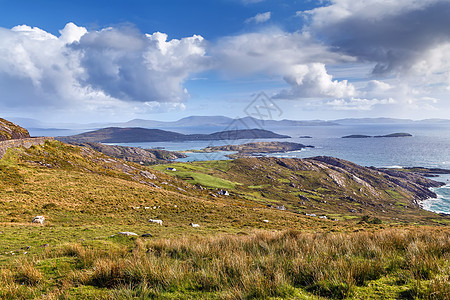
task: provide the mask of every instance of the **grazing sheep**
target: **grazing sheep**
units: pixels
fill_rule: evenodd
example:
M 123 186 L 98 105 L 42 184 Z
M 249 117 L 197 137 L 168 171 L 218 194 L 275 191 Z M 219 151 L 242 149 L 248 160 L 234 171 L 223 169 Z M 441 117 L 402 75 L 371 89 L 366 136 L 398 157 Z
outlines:
M 162 226 L 162 220 L 153 219 L 149 219 L 149 222 L 158 224 Z
M 32 219 L 32 223 L 40 223 L 42 226 L 45 220 L 45 217 L 43 216 L 37 216 Z
M 269 223 L 269 220 L 262 220 L 262 222 L 267 223 Z
M 200 225 L 198 224 L 192 223 L 188 224 L 192 227 L 200 227 Z
M 133 232 L 118 232 L 119 235 L 130 236 L 137 236 L 137 234 Z
M 146 210 L 151 208 L 149 207 L 144 207 L 145 210 L 146 208 Z

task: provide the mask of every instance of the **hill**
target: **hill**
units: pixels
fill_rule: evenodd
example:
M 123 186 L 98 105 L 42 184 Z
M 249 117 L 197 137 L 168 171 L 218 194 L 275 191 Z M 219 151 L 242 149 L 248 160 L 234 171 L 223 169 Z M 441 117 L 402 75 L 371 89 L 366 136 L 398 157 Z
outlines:
M 57 140 L 28 148 L 10 148 L 0 162 L 0 299 L 9 299 L 57 298 L 100 299 L 160 298 L 164 299 L 283 298 L 375 298 L 380 293 L 389 298 L 439 297 L 445 299 L 450 289 L 448 282 L 449 217 L 421 210 L 417 201 L 433 194 L 426 187 L 440 185 L 413 172 L 389 171 L 362 167 L 343 160 L 327 157 L 308 159 L 246 158 L 236 160 L 170 164 L 148 167 L 107 156 L 90 148 L 64 144 Z M 34 216 L 45 216 L 44 225 L 30 223 Z M 161 219 L 162 225 L 150 223 L 148 219 Z M 201 227 L 191 227 L 188 223 L 196 223 Z
M 367 214 L 376 216 L 385 221 L 399 220 L 426 223 L 425 219 L 434 218 L 435 214 L 420 209 L 420 201 L 429 198 L 437 197 L 428 187 L 437 187 L 443 184 L 420 176 L 416 173 L 363 167 L 344 160 L 330 157 L 317 157 L 309 159 L 295 159 L 264 157 L 257 158 L 244 158 L 212 164 L 208 162 L 180 163 L 173 163 L 168 166 L 175 168 L 178 172 L 164 171 L 182 179 L 194 184 L 209 186 L 209 182 L 203 179 L 202 175 L 217 177 L 223 180 L 236 182 L 231 186 L 218 186 L 224 189 L 228 188 L 233 195 L 275 207 L 283 207 L 295 213 L 321 215 L 341 220 L 349 219 Z M 155 166 L 157 170 L 163 171 L 167 167 Z
M 184 134 L 156 129 L 136 128 L 124 128 L 112 127 L 66 137 L 58 137 L 57 139 L 64 142 L 81 143 L 85 142 L 106 143 L 121 143 L 144 142 L 192 141 L 201 140 L 226 140 L 249 139 L 278 138 L 289 138 L 289 136 L 284 135 L 280 135 L 270 131 L 259 129 L 236 130 L 224 131 L 208 134 Z
M 16 139 L 29 138 L 30 136 L 27 130 L 11 122 L 4 119 L 0 118 L 0 141 L 8 140 L 12 139 Z

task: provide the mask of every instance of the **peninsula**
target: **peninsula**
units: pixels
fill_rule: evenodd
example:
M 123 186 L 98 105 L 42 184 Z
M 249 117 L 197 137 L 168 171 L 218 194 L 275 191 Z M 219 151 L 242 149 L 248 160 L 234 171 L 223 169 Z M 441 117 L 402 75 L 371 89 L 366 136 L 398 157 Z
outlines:
M 222 140 L 230 140 L 230 141 L 242 139 L 263 139 L 286 138 L 290 138 L 290 136 L 277 134 L 271 131 L 260 129 L 230 130 L 217 132 L 209 134 L 183 134 L 175 132 L 156 129 L 138 128 L 129 128 L 109 127 L 76 135 L 64 137 L 57 137 L 56 139 L 63 142 L 76 143 L 92 142 L 97 143 L 125 143 L 148 142 L 172 142 L 195 141 Z

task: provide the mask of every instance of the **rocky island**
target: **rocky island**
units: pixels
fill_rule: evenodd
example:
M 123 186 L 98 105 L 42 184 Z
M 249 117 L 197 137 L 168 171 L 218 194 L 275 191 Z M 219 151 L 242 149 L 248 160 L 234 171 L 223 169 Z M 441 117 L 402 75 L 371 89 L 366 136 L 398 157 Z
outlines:
M 296 151 L 301 150 L 305 148 L 314 148 L 314 146 L 307 146 L 302 144 L 290 142 L 253 142 L 240 145 L 211 146 L 200 150 L 192 150 L 186 152 L 202 152 L 207 153 L 211 152 L 228 151 L 238 152 L 238 153 L 226 155 L 227 157 L 234 158 L 244 157 L 262 153 L 283 153 L 291 151 Z
M 341 137 L 343 138 L 376 138 L 393 137 L 412 137 L 412 135 L 408 133 L 391 133 L 393 134 L 381 135 L 374 136 L 366 135 L 358 135 L 360 134 L 353 135 L 349 135 Z

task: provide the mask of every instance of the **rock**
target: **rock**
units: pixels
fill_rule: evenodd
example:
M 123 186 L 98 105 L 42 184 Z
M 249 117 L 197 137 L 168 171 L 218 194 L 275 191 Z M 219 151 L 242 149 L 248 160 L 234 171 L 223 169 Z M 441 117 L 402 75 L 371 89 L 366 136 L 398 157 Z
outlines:
M 154 174 L 147 171 L 142 171 L 141 170 L 140 175 L 148 179 L 152 180 L 156 180 L 157 178 Z

